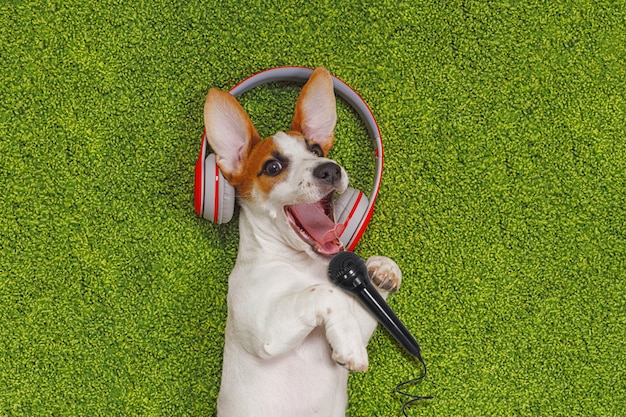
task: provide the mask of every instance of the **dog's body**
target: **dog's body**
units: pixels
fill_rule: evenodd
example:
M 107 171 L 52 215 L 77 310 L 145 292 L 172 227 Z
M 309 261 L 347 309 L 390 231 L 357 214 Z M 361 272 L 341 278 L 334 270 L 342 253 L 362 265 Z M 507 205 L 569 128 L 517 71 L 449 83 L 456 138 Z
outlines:
M 366 346 L 376 326 L 376 320 L 350 295 L 330 284 L 327 274 L 329 258 L 343 249 L 338 241 L 332 213 L 332 195 L 346 190 L 348 180 L 345 170 L 326 157 L 332 146 L 336 116 L 336 107 L 331 78 L 327 71 L 320 68 L 315 71 L 303 89 L 297 103 L 291 131 L 261 141 L 247 114 L 231 95 L 214 90 L 209 93 L 205 107 L 205 122 L 208 141 L 215 152 L 220 170 L 237 191 L 241 208 L 239 250 L 236 264 L 229 278 L 228 306 L 222 379 L 217 413 L 221 417 L 340 417 L 346 415 L 348 370 L 365 371 L 368 363 Z M 384 257 L 372 257 L 366 262 L 373 281 L 385 296 L 399 287 L 402 273 L 394 262 Z

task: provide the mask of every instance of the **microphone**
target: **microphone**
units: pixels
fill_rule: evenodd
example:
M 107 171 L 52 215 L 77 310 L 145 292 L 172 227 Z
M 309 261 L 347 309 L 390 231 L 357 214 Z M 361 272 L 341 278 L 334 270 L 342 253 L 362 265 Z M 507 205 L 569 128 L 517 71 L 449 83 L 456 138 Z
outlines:
M 371 283 L 365 262 L 362 258 L 352 252 L 339 252 L 330 261 L 328 272 L 330 279 L 341 288 L 355 295 L 361 302 L 405 349 L 423 363 L 419 344 L 395 314 L 380 294 Z

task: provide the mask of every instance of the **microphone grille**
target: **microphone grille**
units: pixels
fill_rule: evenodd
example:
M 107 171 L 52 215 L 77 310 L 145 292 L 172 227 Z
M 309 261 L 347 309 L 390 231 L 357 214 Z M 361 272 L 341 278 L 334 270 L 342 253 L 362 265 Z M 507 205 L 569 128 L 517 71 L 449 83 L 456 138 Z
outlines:
M 362 258 L 352 252 L 344 251 L 334 256 L 330 261 L 328 269 L 328 274 L 331 280 L 336 284 L 342 286 L 351 287 L 353 279 L 360 275 L 367 277 L 367 268 Z

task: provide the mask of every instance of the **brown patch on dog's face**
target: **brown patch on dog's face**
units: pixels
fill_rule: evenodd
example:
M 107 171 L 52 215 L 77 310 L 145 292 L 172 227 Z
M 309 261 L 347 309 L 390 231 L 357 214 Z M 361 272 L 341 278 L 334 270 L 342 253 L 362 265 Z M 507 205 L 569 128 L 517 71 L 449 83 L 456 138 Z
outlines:
M 233 183 L 242 199 L 249 199 L 253 189 L 264 195 L 268 195 L 273 187 L 284 179 L 288 167 L 290 162 L 288 158 L 279 151 L 275 145 L 273 137 L 271 137 L 258 143 L 252 150 L 248 158 L 245 168 L 239 177 L 234 179 Z
M 316 163 L 317 158 L 325 158 L 325 152 L 317 142 L 307 139 L 297 132 L 292 131 L 281 136 L 280 145 L 274 136 L 259 142 L 253 147 L 248 156 L 244 167 L 238 175 L 232 178 L 230 182 L 236 189 L 242 199 L 250 200 L 253 196 L 257 199 L 264 200 L 276 185 L 286 180 L 291 163 L 299 164 Z M 291 144 L 286 147 L 287 143 Z
M 309 150 L 317 156 L 322 157 L 327 156 L 329 152 L 333 145 L 327 148 L 322 147 L 320 144 L 312 140 L 305 138 L 300 132 L 296 131 L 287 131 L 287 135 L 294 137 L 304 142 Z

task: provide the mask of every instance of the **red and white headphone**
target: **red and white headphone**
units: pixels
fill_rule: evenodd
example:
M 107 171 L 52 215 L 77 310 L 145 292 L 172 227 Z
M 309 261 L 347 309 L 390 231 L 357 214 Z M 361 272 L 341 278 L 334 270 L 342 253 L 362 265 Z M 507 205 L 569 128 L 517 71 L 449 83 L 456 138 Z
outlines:
M 345 225 L 339 239 L 346 249 L 352 251 L 365 230 L 373 214 L 374 205 L 381 183 L 384 156 L 380 130 L 370 109 L 357 92 L 337 77 L 332 76 L 334 89 L 337 94 L 353 107 L 365 125 L 375 149 L 376 173 L 369 199 L 362 191 L 349 187 L 335 202 L 336 223 Z M 204 134 L 195 170 L 195 210 L 198 215 L 216 223 L 225 223 L 231 220 L 234 212 L 235 199 L 235 190 L 224 178 L 215 162 L 215 154 L 207 154 L 208 143 Z M 272 82 L 290 81 L 305 84 L 314 70 L 303 67 L 279 67 L 260 72 L 242 81 L 229 91 L 232 96 L 237 97 L 257 86 Z

